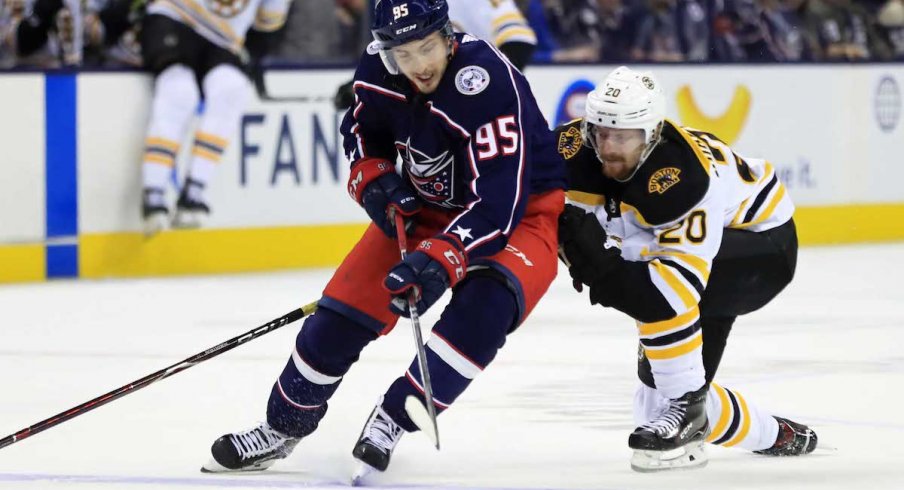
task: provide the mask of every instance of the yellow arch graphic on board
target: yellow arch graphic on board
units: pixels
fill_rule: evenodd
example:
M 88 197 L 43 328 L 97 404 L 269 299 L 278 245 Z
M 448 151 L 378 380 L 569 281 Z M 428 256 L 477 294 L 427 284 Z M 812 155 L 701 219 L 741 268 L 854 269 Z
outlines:
M 743 85 L 736 86 L 730 105 L 724 113 L 715 117 L 711 117 L 701 111 L 697 105 L 689 85 L 684 85 L 678 91 L 676 95 L 677 108 L 682 124 L 704 131 L 713 133 L 729 145 L 735 144 L 745 124 L 751 104 L 752 97 L 750 91 Z

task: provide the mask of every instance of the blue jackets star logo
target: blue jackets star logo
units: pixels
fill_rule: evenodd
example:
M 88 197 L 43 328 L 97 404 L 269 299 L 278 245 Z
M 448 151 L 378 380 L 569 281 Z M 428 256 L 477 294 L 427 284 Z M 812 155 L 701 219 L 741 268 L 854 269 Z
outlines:
M 463 244 L 466 239 L 473 239 L 473 236 L 471 234 L 471 228 L 463 228 L 457 224 L 455 230 L 452 230 L 452 233 L 457 234 Z
M 407 163 L 406 167 L 410 179 L 415 188 L 423 199 L 434 204 L 445 207 L 454 207 L 452 201 L 455 195 L 454 188 L 454 154 L 449 150 L 443 151 L 437 156 L 431 156 L 412 147 L 409 142 L 404 143 L 397 141 L 395 146 L 401 151 L 403 158 Z

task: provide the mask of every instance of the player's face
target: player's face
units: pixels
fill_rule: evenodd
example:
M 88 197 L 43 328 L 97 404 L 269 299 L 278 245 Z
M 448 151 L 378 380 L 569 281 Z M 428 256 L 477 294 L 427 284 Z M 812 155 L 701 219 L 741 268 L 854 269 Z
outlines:
M 639 163 L 641 154 L 645 146 L 644 130 L 640 129 L 618 129 L 594 126 L 594 137 L 598 154 L 602 161 L 602 170 L 604 175 L 610 178 L 622 180 L 628 178 Z
M 439 32 L 435 32 L 422 39 L 403 44 L 392 49 L 391 54 L 400 70 L 417 88 L 421 92 L 427 94 L 435 91 L 445 70 L 448 63 L 448 42 Z

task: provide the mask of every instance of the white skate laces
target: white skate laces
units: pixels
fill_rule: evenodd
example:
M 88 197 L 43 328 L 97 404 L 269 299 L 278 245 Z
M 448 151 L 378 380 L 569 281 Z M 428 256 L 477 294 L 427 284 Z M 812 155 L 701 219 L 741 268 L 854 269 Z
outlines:
M 389 453 L 391 453 L 399 441 L 404 430 L 398 425 L 384 412 L 380 406 L 377 406 L 373 414 L 366 427 L 362 438 L 371 444 Z
M 679 400 L 671 400 L 666 411 L 657 418 L 641 425 L 641 428 L 651 430 L 661 437 L 665 438 L 675 436 L 686 414 L 687 401 L 678 399 Z
M 214 473 L 244 471 L 258 471 L 267 469 L 274 464 L 276 460 L 286 458 L 298 443 L 300 438 L 290 437 L 275 430 L 265 421 L 250 429 L 235 433 L 223 435 L 215 441 L 211 447 L 211 453 L 212 459 L 202 466 L 201 472 Z
M 272 452 L 285 444 L 289 438 L 274 430 L 270 427 L 268 423 L 264 422 L 254 428 L 231 435 L 230 439 L 238 454 L 242 460 L 258 457 Z
M 353 456 L 360 462 L 351 482 L 352 486 L 357 486 L 369 475 L 374 471 L 384 472 L 389 464 L 392 453 L 405 431 L 402 427 L 395 423 L 392 419 L 382 408 L 382 397 L 381 397 L 366 423 L 358 440 L 352 452 Z

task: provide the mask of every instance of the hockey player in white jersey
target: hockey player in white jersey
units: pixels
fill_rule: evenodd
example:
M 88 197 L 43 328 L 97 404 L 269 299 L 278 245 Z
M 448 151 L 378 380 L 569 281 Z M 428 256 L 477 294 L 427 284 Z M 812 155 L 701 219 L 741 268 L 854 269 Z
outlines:
M 236 133 L 241 114 L 252 94 L 252 86 L 246 74 L 246 33 L 250 44 L 252 36 L 266 40 L 267 34 L 276 32 L 285 22 L 290 0 L 156 0 L 148 6 L 141 33 L 141 45 L 145 66 L 156 75 L 150 120 L 146 136 L 143 163 L 143 215 L 146 233 L 151 234 L 166 227 L 169 221 L 169 207 L 166 198 L 167 185 L 173 174 L 177 154 L 202 97 L 204 101 L 204 110 L 193 136 L 190 165 L 181 188 L 172 222 L 173 227 L 198 227 L 210 211 L 205 195 L 205 190 L 231 138 Z
M 741 158 L 713 134 L 686 128 L 664 118 L 665 98 L 654 75 L 621 67 L 612 72 L 586 99 L 585 118 L 558 127 L 558 149 L 567 162 L 569 174 L 568 206 L 560 218 L 560 252 L 579 291 L 588 286 L 591 303 L 616 308 L 636 319 L 640 338 L 638 374 L 642 382 L 635 396 L 636 428 L 627 441 L 634 452 L 632 468 L 641 472 L 705 465 L 704 442 L 739 447 L 770 455 L 797 455 L 811 452 L 817 444 L 814 430 L 781 417 L 773 417 L 734 391 L 712 383 L 735 318 L 767 305 L 792 279 L 796 265 L 797 245 L 793 205 L 773 166 L 765 160 Z
M 526 66 L 537 44 L 537 39 L 535 33 L 513 0 L 448 0 L 450 17 L 456 30 L 470 34 L 480 39 L 485 39 L 495 45 L 517 68 L 522 69 Z

